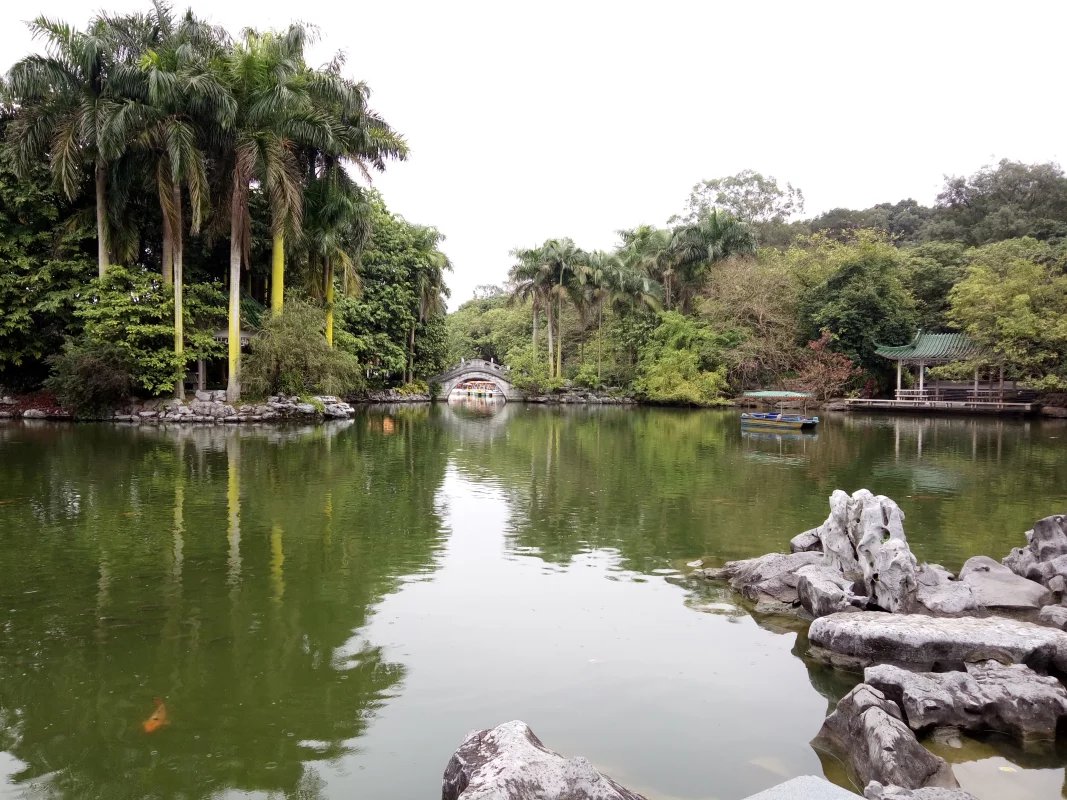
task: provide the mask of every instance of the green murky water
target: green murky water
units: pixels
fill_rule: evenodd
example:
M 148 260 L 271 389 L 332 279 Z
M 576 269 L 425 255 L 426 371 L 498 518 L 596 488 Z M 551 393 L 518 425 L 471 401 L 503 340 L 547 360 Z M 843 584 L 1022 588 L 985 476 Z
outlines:
M 822 522 L 831 490 L 865 486 L 899 500 L 918 556 L 954 568 L 976 552 L 1003 556 L 1035 518 L 1067 510 L 1067 425 L 1000 420 L 832 417 L 814 437 L 743 436 L 735 413 L 616 409 L 558 410 L 514 405 L 367 410 L 353 421 L 319 428 L 141 428 L 13 423 L 0 427 L 0 798 L 264 797 L 408 799 L 437 797 L 443 766 L 468 730 L 521 717 L 555 750 L 584 755 L 621 782 L 654 798 L 735 800 L 799 773 L 840 775 L 808 746 L 831 702 L 855 679 L 807 665 L 796 631 L 748 615 L 727 592 L 685 583 L 677 570 L 694 557 L 741 558 L 784 547 L 791 535 Z M 956 763 L 961 782 L 984 800 L 1044 800 L 1061 797 L 1067 755 L 965 739 L 963 748 L 933 744 Z M 145 733 L 156 696 L 164 699 L 167 724 Z

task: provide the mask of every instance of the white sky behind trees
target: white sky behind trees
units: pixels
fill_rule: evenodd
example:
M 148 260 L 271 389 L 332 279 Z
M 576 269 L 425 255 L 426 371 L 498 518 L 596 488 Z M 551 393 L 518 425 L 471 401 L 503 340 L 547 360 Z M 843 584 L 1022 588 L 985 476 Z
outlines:
M 860 208 L 910 197 L 931 204 L 946 174 L 968 174 L 1001 158 L 1061 162 L 1067 152 L 1067 106 L 1063 102 L 1063 37 L 1067 27 L 1067 2 L 761 2 L 493 1 L 390 0 L 380 3 L 261 0 L 175 2 L 229 29 L 285 27 L 295 17 L 322 30 L 311 61 L 323 64 L 337 50 L 347 51 L 349 75 L 370 83 L 374 107 L 408 139 L 413 155 L 374 180 L 392 210 L 417 223 L 434 225 L 448 237 L 443 246 L 455 265 L 450 308 L 466 300 L 478 284 L 503 282 L 511 262 L 509 250 L 568 235 L 585 248 L 612 248 L 619 228 L 661 223 L 682 210 L 693 183 L 750 168 L 804 189 L 807 217 L 838 206 Z M 147 10 L 148 0 L 29 0 L 0 8 L 0 68 L 37 48 L 23 23 L 40 12 L 82 26 L 96 10 Z

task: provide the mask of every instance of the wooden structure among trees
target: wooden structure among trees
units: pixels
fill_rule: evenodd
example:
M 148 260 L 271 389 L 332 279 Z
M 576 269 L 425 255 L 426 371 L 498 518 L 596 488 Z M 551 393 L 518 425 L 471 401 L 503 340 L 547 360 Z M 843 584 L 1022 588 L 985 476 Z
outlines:
M 1035 410 L 1031 394 L 1013 387 L 1005 388 L 1003 360 L 993 355 L 962 333 L 928 333 L 920 330 L 912 341 L 903 346 L 878 346 L 877 354 L 896 362 L 897 379 L 894 399 L 855 399 L 848 401 L 851 408 L 865 409 L 961 412 L 968 413 L 1028 414 Z M 926 371 L 928 367 L 969 361 L 975 365 L 973 382 L 964 383 L 927 380 Z M 910 388 L 903 387 L 904 367 L 917 368 L 917 385 Z M 983 366 L 987 369 L 988 378 L 981 381 L 980 376 Z M 996 378 L 991 377 L 995 367 Z

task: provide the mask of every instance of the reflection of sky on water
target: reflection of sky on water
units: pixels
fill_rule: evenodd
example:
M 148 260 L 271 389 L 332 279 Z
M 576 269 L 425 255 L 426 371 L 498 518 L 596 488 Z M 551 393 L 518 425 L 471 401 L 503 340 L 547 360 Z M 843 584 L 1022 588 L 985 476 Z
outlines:
M 723 616 L 698 601 L 689 609 L 689 589 L 658 579 L 649 580 L 619 567 L 617 554 L 601 550 L 578 554 L 566 568 L 551 567 L 532 555 L 515 553 L 504 538 L 509 512 L 503 493 L 490 482 L 471 481 L 452 467 L 440 491 L 451 535 L 438 569 L 429 580 L 405 586 L 381 602 L 361 635 L 382 646 L 388 659 L 411 665 L 398 696 L 379 713 L 372 738 L 342 775 L 330 775 L 329 786 L 340 796 L 358 794 L 360 785 L 393 786 L 383 797 L 408 798 L 432 793 L 449 754 L 470 729 L 523 718 L 548 745 L 565 753 L 585 755 L 622 783 L 657 798 L 695 798 L 694 788 L 707 783 L 709 760 L 731 767 L 715 771 L 713 796 L 736 799 L 788 776 L 820 769 L 807 741 L 824 716 L 826 701 L 811 689 L 804 664 L 790 655 L 794 637 L 767 633 L 747 617 Z M 642 786 L 642 775 L 661 775 L 656 787 Z M 774 718 L 773 727 L 742 721 Z M 439 763 L 421 758 L 424 753 L 440 753 Z

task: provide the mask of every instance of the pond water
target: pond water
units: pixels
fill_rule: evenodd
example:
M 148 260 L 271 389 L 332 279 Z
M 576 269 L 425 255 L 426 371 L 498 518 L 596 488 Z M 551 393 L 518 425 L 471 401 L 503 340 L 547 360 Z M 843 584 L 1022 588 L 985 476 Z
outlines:
M 742 558 L 787 547 L 789 537 L 823 521 L 832 489 L 869 488 L 899 501 L 916 555 L 955 569 L 971 554 L 1005 555 L 1037 517 L 1067 511 L 1067 425 L 1026 421 L 830 416 L 815 436 L 743 435 L 734 412 L 600 408 L 570 409 L 476 404 L 364 410 L 354 421 L 307 428 L 159 428 L 17 422 L 0 426 L 0 798 L 282 797 L 399 800 L 439 797 L 442 768 L 469 730 L 521 718 L 556 751 L 585 755 L 607 774 L 656 800 L 736 800 L 795 775 L 814 773 L 848 784 L 838 765 L 822 762 L 809 745 L 829 707 L 857 678 L 807 663 L 801 626 L 752 616 L 721 588 L 687 582 L 680 574 L 692 558 Z M 962 747 L 930 743 L 955 764 L 960 782 L 983 800 L 1048 800 L 1062 795 L 1067 752 L 964 739 Z M 160 697 L 167 715 L 144 729 Z

